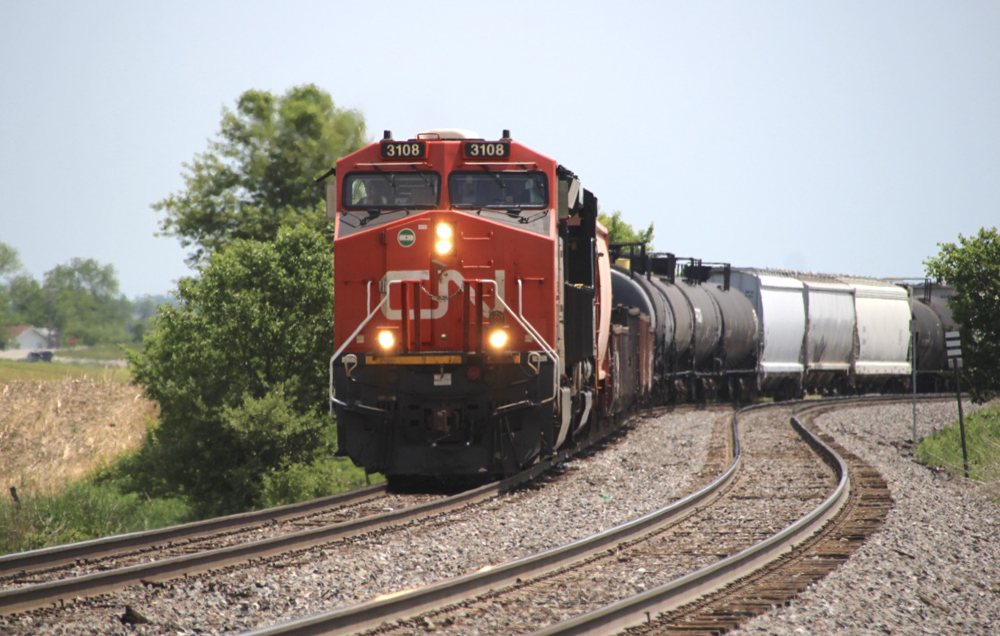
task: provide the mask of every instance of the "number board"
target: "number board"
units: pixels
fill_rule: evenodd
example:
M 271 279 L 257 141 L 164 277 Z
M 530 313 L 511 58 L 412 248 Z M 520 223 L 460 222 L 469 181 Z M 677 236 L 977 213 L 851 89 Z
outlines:
M 422 141 L 408 141 L 404 142 L 396 141 L 381 141 L 381 156 L 385 159 L 421 159 L 426 157 L 426 143 Z
M 493 142 L 471 141 L 469 142 L 464 142 L 464 153 L 467 158 L 476 159 L 501 158 L 508 158 L 510 155 L 510 143 L 506 142 Z

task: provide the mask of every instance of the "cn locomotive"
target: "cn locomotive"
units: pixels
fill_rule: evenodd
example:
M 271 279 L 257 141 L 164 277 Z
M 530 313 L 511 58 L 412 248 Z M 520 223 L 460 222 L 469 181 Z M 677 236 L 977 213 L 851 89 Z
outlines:
M 597 199 L 570 169 L 512 139 L 507 131 L 494 141 L 457 129 L 437 129 L 403 140 L 385 138 L 339 160 L 328 188 L 327 213 L 335 223 L 335 351 L 330 360 L 330 402 L 337 419 L 338 451 L 369 471 L 395 478 L 414 476 L 492 477 L 509 474 L 571 443 L 578 435 L 616 426 L 621 415 L 641 405 L 713 400 L 749 401 L 761 395 L 785 399 L 812 392 L 841 393 L 908 388 L 916 365 L 920 388 L 937 389 L 942 377 L 944 331 L 955 328 L 943 300 L 948 290 L 927 285 L 909 290 L 883 281 L 731 267 L 663 254 L 647 254 L 643 245 L 612 245 L 598 219 Z
M 335 221 L 335 352 L 331 359 L 331 405 L 336 410 L 339 451 L 364 468 L 391 476 L 428 475 L 476 476 L 509 473 L 564 445 L 600 410 L 609 411 L 613 405 L 602 401 L 601 382 L 609 382 L 608 342 L 611 336 L 611 293 L 607 235 L 597 222 L 597 201 L 571 170 L 511 139 L 506 130 L 499 140 L 486 140 L 461 130 L 432 130 L 405 141 L 385 138 L 337 161 L 335 184 L 328 185 L 328 213 Z

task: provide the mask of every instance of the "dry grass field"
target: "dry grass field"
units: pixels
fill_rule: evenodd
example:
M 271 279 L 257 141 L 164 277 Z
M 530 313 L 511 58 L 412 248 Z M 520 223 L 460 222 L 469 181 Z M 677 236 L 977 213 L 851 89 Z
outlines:
M 48 494 L 56 492 L 70 481 L 81 478 L 94 468 L 113 459 L 124 452 L 138 447 L 146 431 L 147 422 L 157 417 L 156 406 L 143 397 L 140 389 L 113 376 L 97 373 L 47 380 L 0 380 L 0 485 L 3 497 L 9 497 L 8 489 L 15 485 L 19 493 Z

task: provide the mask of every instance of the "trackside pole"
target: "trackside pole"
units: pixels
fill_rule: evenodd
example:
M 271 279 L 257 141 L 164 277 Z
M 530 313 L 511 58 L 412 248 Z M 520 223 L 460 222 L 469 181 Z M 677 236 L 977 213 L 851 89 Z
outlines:
M 913 451 L 915 455 L 918 440 L 917 435 L 917 355 L 918 333 L 915 329 L 912 332 L 912 354 L 911 358 L 912 376 L 911 382 L 912 386 L 913 401 L 912 406 L 912 437 Z
M 955 359 L 953 363 L 954 364 L 956 387 L 960 425 L 960 431 L 964 470 L 965 479 L 969 480 L 969 471 L 964 420 L 961 396 L 959 364 L 959 359 Z
M 959 368 L 961 361 L 960 337 L 958 331 L 952 331 L 945 334 L 946 345 L 947 349 L 947 357 L 952 360 L 954 367 L 955 379 L 960 425 L 960 434 L 963 457 L 964 475 L 966 479 L 969 479 L 969 473 L 965 430 L 964 425 L 964 417 L 961 397 L 960 376 Z

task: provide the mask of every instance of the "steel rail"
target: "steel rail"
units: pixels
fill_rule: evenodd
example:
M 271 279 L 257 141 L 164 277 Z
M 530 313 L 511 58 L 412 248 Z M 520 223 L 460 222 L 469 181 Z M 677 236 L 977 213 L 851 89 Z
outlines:
M 848 397 L 811 403 L 803 401 L 801 407 L 795 410 L 791 422 L 792 426 L 834 470 L 838 477 L 838 485 L 832 494 L 806 516 L 777 534 L 717 563 L 643 593 L 595 611 L 535 632 L 533 636 L 575 634 L 604 634 L 616 632 L 646 622 L 650 616 L 670 611 L 720 589 L 786 554 L 818 531 L 844 507 L 850 496 L 850 478 L 845 460 L 813 433 L 802 425 L 797 416 L 814 411 L 826 411 L 856 404 L 911 401 L 912 397 L 886 396 Z M 941 398 L 937 395 L 920 396 L 921 401 L 932 401 Z
M 378 496 L 385 491 L 385 484 L 377 484 L 339 494 L 294 504 L 226 516 L 158 529 L 125 534 L 0 556 L 0 576 L 7 576 L 72 563 L 82 559 L 90 559 L 118 554 L 123 552 L 152 547 L 165 542 L 185 540 L 301 516 L 337 506 L 359 503 Z
M 116 591 L 133 584 L 164 581 L 336 541 L 443 513 L 486 500 L 519 484 L 535 478 L 568 456 L 568 451 L 536 464 L 514 476 L 448 497 L 385 513 L 256 541 L 65 579 L 0 591 L 0 616 L 59 604 L 71 599 Z
M 508 478 L 448 497 L 403 509 L 248 543 L 81 576 L 0 591 L 0 616 L 59 604 L 71 599 L 115 591 L 145 581 L 162 581 L 340 540 L 438 514 L 483 501 L 532 479 L 620 429 L 593 432 L 573 448 L 568 448 Z M 158 541 L 189 537 L 213 531 L 210 526 L 226 523 L 229 518 L 219 518 L 165 529 L 90 541 L 3 557 L 10 572 L 26 571 L 33 559 L 37 564 L 48 559 L 48 567 L 80 558 L 116 552 L 107 545 L 119 539 L 136 542 L 131 548 L 143 545 L 144 537 L 159 534 Z M 364 489 L 276 509 L 233 515 L 232 519 L 243 519 L 279 510 L 329 505 L 331 500 L 347 499 L 360 493 L 384 490 L 384 485 L 374 485 Z
M 807 515 L 775 535 L 723 560 L 640 594 L 591 612 L 535 632 L 535 636 L 562 634 L 605 634 L 617 632 L 645 622 L 649 616 L 672 610 L 718 590 L 751 573 L 767 563 L 788 552 L 819 529 L 843 507 L 850 495 L 850 483 L 847 466 L 843 459 L 821 440 L 801 425 L 794 415 L 791 420 L 793 428 L 806 440 L 835 471 L 838 476 L 838 484 L 833 493 Z
M 601 552 L 637 536 L 655 531 L 712 503 L 735 479 L 742 457 L 738 434 L 738 414 L 733 414 L 730 430 L 733 458 L 728 467 L 709 484 L 697 491 L 656 511 L 598 534 L 543 552 L 424 587 L 386 595 L 361 604 L 259 629 L 248 633 L 254 636 L 329 634 L 346 634 L 377 627 L 383 623 L 405 618 L 499 588 L 515 584 L 520 579 L 537 577 Z M 748 409 L 766 408 L 772 405 L 756 405 Z

